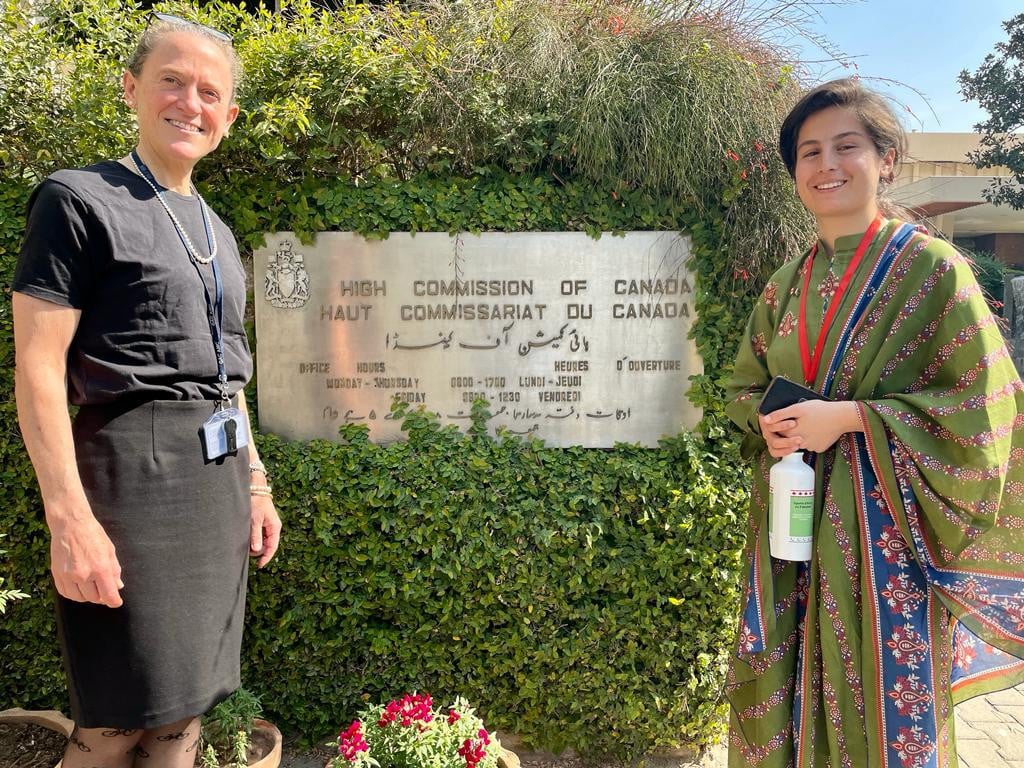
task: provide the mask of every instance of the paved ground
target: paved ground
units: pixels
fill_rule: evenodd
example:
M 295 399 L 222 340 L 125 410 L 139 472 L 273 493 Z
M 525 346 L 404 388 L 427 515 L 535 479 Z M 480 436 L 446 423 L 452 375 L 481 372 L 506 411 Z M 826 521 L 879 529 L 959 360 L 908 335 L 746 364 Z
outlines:
M 973 699 L 956 708 L 956 730 L 960 764 L 961 768 L 1024 768 L 1024 685 L 1017 688 Z M 727 768 L 726 746 L 720 745 L 708 751 L 698 762 L 673 758 L 656 758 L 647 760 L 645 768 Z M 523 768 L 580 768 L 581 761 L 565 755 L 561 759 L 548 755 L 535 755 L 523 754 Z M 316 763 L 312 756 L 292 754 L 287 753 L 282 768 L 322 768 L 323 762 Z
M 973 699 L 956 707 L 956 731 L 960 768 L 1024 768 L 1024 685 L 1017 688 Z M 646 768 L 727 768 L 727 750 L 723 744 L 705 753 L 699 762 L 672 760 L 648 760 Z
M 1024 684 L 1016 688 L 973 699 L 956 707 L 956 729 L 960 768 L 1024 768 Z M 647 762 L 647 768 L 727 768 L 727 752 L 723 744 L 705 754 L 699 762 L 694 762 L 665 759 Z
M 1024 685 L 1017 688 L 973 699 L 957 707 L 956 731 L 961 768 L 1024 768 Z
M 1017 688 L 973 699 L 956 708 L 956 730 L 960 764 L 961 768 L 1024 768 L 1024 684 Z M 643 768 L 726 768 L 727 761 L 725 745 L 718 745 L 701 756 L 699 760 L 668 757 L 648 758 Z M 325 747 L 317 750 L 302 750 L 286 743 L 281 768 L 322 768 L 332 751 Z M 584 768 L 581 760 L 570 754 L 558 757 L 545 754 L 532 754 L 519 751 L 522 761 L 522 768 Z M 617 765 L 607 764 L 591 768 L 621 768 Z
M 956 733 L 960 768 L 1024 768 L 1024 685 L 1017 688 L 973 699 L 956 707 Z M 705 755 L 700 764 L 680 763 L 679 767 L 693 765 L 702 768 L 726 768 L 726 749 L 722 746 Z

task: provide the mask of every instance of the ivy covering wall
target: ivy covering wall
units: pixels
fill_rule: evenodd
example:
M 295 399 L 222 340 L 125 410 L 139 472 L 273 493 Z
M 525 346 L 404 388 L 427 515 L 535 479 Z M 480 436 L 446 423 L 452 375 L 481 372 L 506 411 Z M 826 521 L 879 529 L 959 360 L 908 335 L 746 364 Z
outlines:
M 556 449 L 534 441 L 486 437 L 486 406 L 476 404 L 472 429 L 462 434 L 426 413 L 396 406 L 409 440 L 384 446 L 370 444 L 360 426 L 343 427 L 339 442 L 286 442 L 266 433 L 256 437 L 287 529 L 277 560 L 252 576 L 242 677 L 280 726 L 315 740 L 330 734 L 366 702 L 412 689 L 429 690 L 437 701 L 463 695 L 482 710 L 489 725 L 517 733 L 538 747 L 635 756 L 661 746 L 704 743 L 721 729 L 721 688 L 736 615 L 747 490 L 734 439 L 722 416 L 721 388 L 759 280 L 804 240 L 806 227 L 772 142 L 795 87 L 781 56 L 738 18 L 706 11 L 705 4 L 519 0 L 465 0 L 369 9 L 352 3 L 327 13 L 296 1 L 278 15 L 250 16 L 228 4 L 162 7 L 232 32 L 249 74 L 238 97 L 243 114 L 220 150 L 196 169 L 200 191 L 233 228 L 246 259 L 267 231 L 353 230 L 377 238 L 394 231 L 582 231 L 605 238 L 626 230 L 681 230 L 690 235 L 697 284 L 694 338 L 706 366 L 688 395 L 706 414 L 696 433 L 667 436 L 658 448 Z M 56 0 L 31 20 L 18 2 L 8 0 L 0 27 L 0 171 L 0 532 L 6 533 L 0 577 L 30 594 L 0 618 L 0 706 L 63 707 L 65 694 L 48 591 L 48 538 L 32 470 L 17 430 L 9 285 L 24 223 L 24 207 L 31 187 L 52 170 L 124 155 L 135 132 L 119 93 L 119 75 L 146 15 L 112 0 Z

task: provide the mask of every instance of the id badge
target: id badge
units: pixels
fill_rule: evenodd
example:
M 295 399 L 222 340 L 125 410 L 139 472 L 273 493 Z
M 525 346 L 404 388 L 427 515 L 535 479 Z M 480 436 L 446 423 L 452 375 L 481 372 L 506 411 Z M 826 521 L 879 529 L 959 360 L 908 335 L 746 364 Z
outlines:
M 239 409 L 233 407 L 218 411 L 205 421 L 199 431 L 205 457 L 207 462 L 233 452 L 249 444 L 249 437 L 247 420 Z

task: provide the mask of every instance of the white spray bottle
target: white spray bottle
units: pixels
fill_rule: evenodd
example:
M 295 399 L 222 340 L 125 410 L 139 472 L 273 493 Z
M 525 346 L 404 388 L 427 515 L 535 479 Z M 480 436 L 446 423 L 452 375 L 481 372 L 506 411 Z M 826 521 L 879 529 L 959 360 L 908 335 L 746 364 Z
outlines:
M 785 457 L 770 469 L 769 534 L 770 555 L 775 558 L 793 561 L 807 561 L 811 560 L 815 480 L 814 470 L 803 461 L 803 451 L 795 451 Z

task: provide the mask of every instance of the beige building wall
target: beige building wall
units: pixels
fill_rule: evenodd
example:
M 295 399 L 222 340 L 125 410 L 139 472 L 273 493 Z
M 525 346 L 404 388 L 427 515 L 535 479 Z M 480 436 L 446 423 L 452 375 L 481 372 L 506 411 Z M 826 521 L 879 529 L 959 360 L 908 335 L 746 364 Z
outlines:
M 968 154 L 980 148 L 981 135 L 973 133 L 910 133 L 908 137 L 908 150 L 903 167 L 892 188 L 892 197 L 899 203 L 911 209 L 950 239 L 955 239 L 972 250 L 992 252 L 1005 263 L 1024 267 L 1024 211 L 1017 211 L 1007 206 L 994 206 L 985 201 L 984 193 L 996 177 L 1010 175 L 1009 169 L 1003 166 L 979 169 L 968 158 Z
M 923 178 L 936 177 L 983 176 L 987 177 L 1009 175 L 1009 169 L 1003 166 L 981 169 L 977 168 L 968 158 L 968 153 L 980 149 L 980 134 L 970 133 L 928 133 L 914 132 L 907 135 L 908 149 L 903 168 L 895 183 L 896 188 L 915 182 Z

